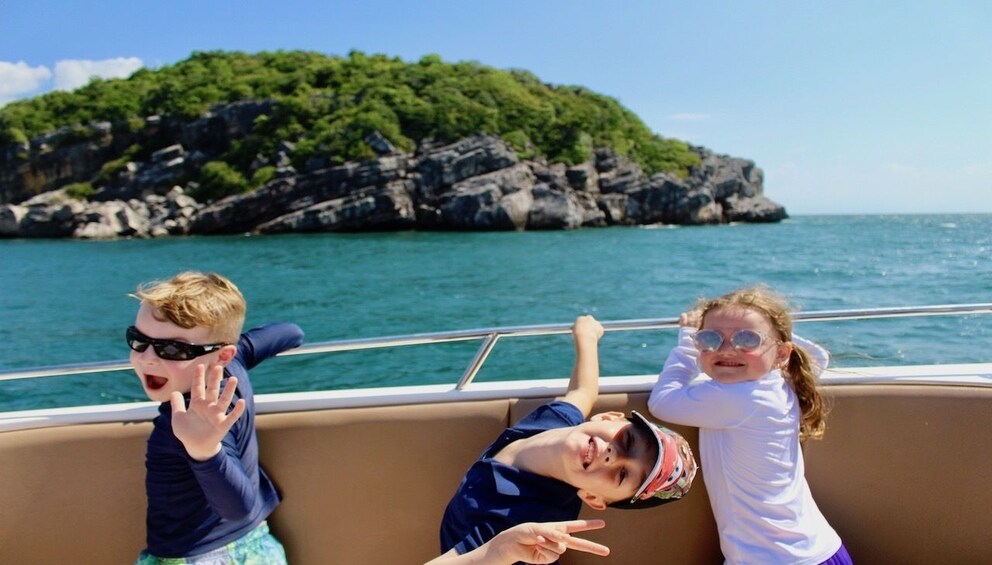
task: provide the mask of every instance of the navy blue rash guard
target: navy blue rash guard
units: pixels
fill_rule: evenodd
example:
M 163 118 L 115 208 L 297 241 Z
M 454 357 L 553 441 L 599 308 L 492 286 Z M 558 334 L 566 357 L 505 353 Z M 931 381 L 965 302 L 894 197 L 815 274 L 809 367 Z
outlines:
M 267 518 L 279 503 L 280 497 L 270 479 L 259 465 L 252 383 L 248 377 L 248 370 L 274 355 L 303 344 L 303 332 L 296 324 L 280 323 L 259 327 L 242 334 L 237 345 L 237 354 L 225 369 L 225 378 L 236 375 L 238 383 L 233 403 L 244 397 L 247 408 L 222 441 L 222 449 L 215 457 L 203 462 L 192 460 L 172 430 L 170 402 L 161 403 L 147 445 L 146 457 L 147 529 L 147 552 L 157 557 L 182 557 L 200 554 L 225 545 L 242 537 Z
M 505 430 L 485 451 L 469 470 L 445 510 L 440 529 L 441 554 L 453 548 L 461 555 L 484 544 L 500 532 L 520 523 L 572 520 L 578 517 L 582 504 L 576 488 L 562 481 L 506 465 L 493 459 L 506 445 L 549 429 L 575 426 L 584 422 L 584 416 L 578 408 L 564 401 L 555 401 L 539 407 L 523 418 L 514 426 Z

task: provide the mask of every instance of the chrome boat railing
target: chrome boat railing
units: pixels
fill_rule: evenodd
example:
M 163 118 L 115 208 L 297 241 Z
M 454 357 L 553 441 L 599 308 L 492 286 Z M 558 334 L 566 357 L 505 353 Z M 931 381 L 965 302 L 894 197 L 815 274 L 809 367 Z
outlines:
M 468 366 L 455 386 L 455 390 L 462 390 L 474 379 L 499 340 L 503 338 L 552 335 L 570 333 L 572 323 L 515 326 L 422 333 L 392 336 L 330 341 L 308 344 L 281 354 L 280 356 L 309 355 L 325 353 L 478 340 L 483 340 Z M 959 315 L 992 313 L 992 303 L 960 304 L 796 312 L 793 317 L 798 322 Z M 128 359 L 105 362 L 70 364 L 0 372 L 0 381 L 74 375 L 102 372 L 110 372 L 131 369 Z M 678 318 L 659 318 L 612 321 L 601 321 L 605 331 L 636 331 L 673 328 L 678 326 Z

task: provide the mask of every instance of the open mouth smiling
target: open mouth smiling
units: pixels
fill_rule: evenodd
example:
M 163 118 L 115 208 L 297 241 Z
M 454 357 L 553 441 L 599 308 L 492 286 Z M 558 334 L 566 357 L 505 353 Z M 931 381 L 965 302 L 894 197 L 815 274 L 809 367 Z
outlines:
M 146 387 L 150 390 L 157 390 L 163 388 L 169 379 L 155 375 L 145 374 L 144 379 Z
M 594 439 L 590 437 L 590 438 L 586 447 L 583 451 L 582 465 L 583 469 L 588 469 L 595 457 L 597 449 Z

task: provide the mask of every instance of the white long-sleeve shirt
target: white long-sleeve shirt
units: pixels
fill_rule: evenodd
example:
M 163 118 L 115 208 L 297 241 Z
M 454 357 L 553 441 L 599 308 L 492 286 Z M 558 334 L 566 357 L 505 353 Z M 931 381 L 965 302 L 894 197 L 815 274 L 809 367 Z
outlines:
M 700 455 L 704 480 L 718 527 L 722 553 L 728 564 L 814 564 L 824 562 L 840 548 L 841 540 L 816 506 L 804 475 L 804 460 L 799 441 L 800 407 L 794 390 L 777 369 L 756 380 L 730 384 L 719 383 L 699 371 L 697 350 L 692 340 L 696 330 L 682 327 L 678 345 L 670 354 L 649 399 L 649 412 L 663 421 L 698 427 L 700 431 Z M 807 351 L 820 372 L 828 363 L 828 353 L 816 344 L 794 335 L 793 342 Z

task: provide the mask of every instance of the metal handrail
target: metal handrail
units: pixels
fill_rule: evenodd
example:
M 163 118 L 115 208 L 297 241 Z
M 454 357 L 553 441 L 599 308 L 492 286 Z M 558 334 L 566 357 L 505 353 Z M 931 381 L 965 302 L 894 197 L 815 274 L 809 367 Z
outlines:
M 459 391 L 475 378 L 498 341 L 502 338 L 566 334 L 571 332 L 572 323 L 514 326 L 450 331 L 331 341 L 314 343 L 281 353 L 279 356 L 308 355 L 323 353 L 478 340 L 483 342 L 455 387 Z M 793 313 L 793 319 L 798 322 L 959 315 L 992 313 L 992 303 L 961 304 L 815 311 Z M 70 364 L 0 372 L 0 381 L 118 371 L 132 368 L 128 359 L 104 362 Z M 600 322 L 605 331 L 637 331 L 674 328 L 678 326 L 678 318 L 660 318 L 656 319 L 638 319 Z

